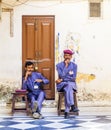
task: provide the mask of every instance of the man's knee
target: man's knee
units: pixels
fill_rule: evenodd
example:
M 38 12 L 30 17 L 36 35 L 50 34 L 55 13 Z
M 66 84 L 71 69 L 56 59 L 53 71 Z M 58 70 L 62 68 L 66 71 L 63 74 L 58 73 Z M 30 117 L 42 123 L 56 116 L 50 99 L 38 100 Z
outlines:
M 41 91 L 39 95 L 39 96 L 44 97 L 45 97 L 45 92 L 43 91 Z
M 73 86 L 72 85 L 68 85 L 64 87 L 64 91 L 66 92 L 72 90 L 73 90 Z

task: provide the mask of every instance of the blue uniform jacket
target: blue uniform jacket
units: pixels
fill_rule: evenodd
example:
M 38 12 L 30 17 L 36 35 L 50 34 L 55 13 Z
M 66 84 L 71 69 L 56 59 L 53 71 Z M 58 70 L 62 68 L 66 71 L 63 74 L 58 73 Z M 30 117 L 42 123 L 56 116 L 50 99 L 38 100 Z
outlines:
M 24 89 L 28 91 L 28 95 L 29 97 L 33 95 L 38 95 L 40 92 L 41 91 L 43 90 L 41 88 L 42 84 L 48 84 L 49 82 L 49 80 L 44 77 L 41 73 L 35 72 L 31 72 L 33 73 L 29 76 L 28 77 L 26 81 L 25 81 L 23 77 L 22 89 Z M 41 83 L 35 82 L 36 79 L 41 79 L 44 81 Z M 38 89 L 34 89 L 34 87 L 35 83 L 38 87 Z
M 59 63 L 56 65 L 57 73 L 58 71 L 58 76 L 60 79 L 64 79 L 63 80 L 61 83 L 57 84 L 57 89 L 59 92 L 62 88 L 64 86 L 68 84 L 69 85 L 73 85 L 75 90 L 77 90 L 76 81 L 75 83 L 76 79 L 77 71 L 77 66 L 74 62 L 70 62 L 68 66 L 69 67 L 65 67 L 65 65 L 64 61 Z

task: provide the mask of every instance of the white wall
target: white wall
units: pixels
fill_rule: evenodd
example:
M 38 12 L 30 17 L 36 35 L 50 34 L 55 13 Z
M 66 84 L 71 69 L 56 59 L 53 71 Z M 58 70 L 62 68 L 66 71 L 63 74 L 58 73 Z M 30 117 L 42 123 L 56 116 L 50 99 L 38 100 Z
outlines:
M 2 19 L 0 22 L 0 59 L 1 63 L 0 72 L 0 79 L 2 79 L 2 82 L 7 81 L 15 81 L 20 84 L 21 82 L 21 78 L 22 48 L 22 15 L 55 15 L 55 37 L 60 33 L 59 39 L 60 43 L 59 54 L 62 55 L 62 52 L 65 47 L 67 43 L 67 38 L 70 33 L 77 40 L 77 43 L 79 47 L 79 55 L 75 56 L 78 67 L 78 72 L 82 74 L 83 77 L 79 79 L 78 85 L 78 89 L 80 89 L 80 93 L 79 95 L 80 101 L 83 97 L 84 89 L 86 94 L 92 94 L 92 100 L 101 100 L 101 93 L 107 95 L 102 98 L 108 98 L 107 100 L 111 99 L 110 92 L 111 94 L 111 68 L 110 70 L 111 64 L 111 57 L 110 59 L 111 51 L 111 24 L 111 1 L 107 0 L 103 2 L 102 9 L 102 19 L 95 19 L 91 20 L 88 16 L 89 15 L 88 2 L 83 0 L 76 2 L 64 2 L 60 3 L 59 1 L 37 2 L 36 1 L 28 2 L 23 5 L 18 6 L 14 7 L 14 37 L 10 37 L 10 28 L 9 17 L 10 17 L 9 13 L 3 12 L 2 15 Z M 95 75 L 95 79 L 90 81 L 85 81 L 91 73 Z M 86 101 L 88 99 L 89 97 L 86 97 Z M 77 39 L 76 38 L 77 34 L 78 35 Z M 100 93 L 100 98 L 99 96 Z M 98 94 L 98 99 L 97 97 Z

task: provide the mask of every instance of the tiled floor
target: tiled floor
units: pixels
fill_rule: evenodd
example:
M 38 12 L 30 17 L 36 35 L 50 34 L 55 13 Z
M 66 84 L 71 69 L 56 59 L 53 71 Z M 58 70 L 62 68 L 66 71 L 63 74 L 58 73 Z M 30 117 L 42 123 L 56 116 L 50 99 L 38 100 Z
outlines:
M 0 130 L 107 130 L 111 130 L 111 116 L 96 116 L 82 115 L 80 116 L 72 116 L 68 119 L 64 119 L 64 117 L 62 116 L 45 116 L 45 118 L 43 119 L 33 119 L 32 117 L 24 116 L 1 116 L 0 119 Z
M 42 109 L 42 113 L 45 118 L 43 119 L 33 119 L 30 114 L 30 116 L 27 116 L 26 113 L 14 113 L 14 115 L 11 115 L 11 107 L 7 107 L 4 106 L 0 107 L 0 130 L 111 130 L 111 107 L 79 107 L 80 110 L 79 115 L 80 116 L 70 116 L 70 118 L 68 119 L 64 119 L 63 115 L 59 116 L 57 114 L 57 108 L 50 108 L 45 107 Z

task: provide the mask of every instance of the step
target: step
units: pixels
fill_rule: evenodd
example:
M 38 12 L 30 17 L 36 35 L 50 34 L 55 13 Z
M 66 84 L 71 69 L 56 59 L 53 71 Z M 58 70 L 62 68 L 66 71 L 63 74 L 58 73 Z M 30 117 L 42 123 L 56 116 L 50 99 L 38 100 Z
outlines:
M 111 106 L 85 106 L 81 105 L 80 107 L 79 105 L 79 115 L 111 115 Z M 42 112 L 44 115 L 57 115 L 57 103 L 53 100 L 49 101 L 51 100 L 47 101 L 46 101 L 43 103 Z M 0 115 L 11 115 L 11 104 L 1 103 L 0 106 Z M 25 103 L 23 102 L 19 102 L 21 103 L 17 103 L 16 106 L 19 107 L 24 106 L 25 108 Z

